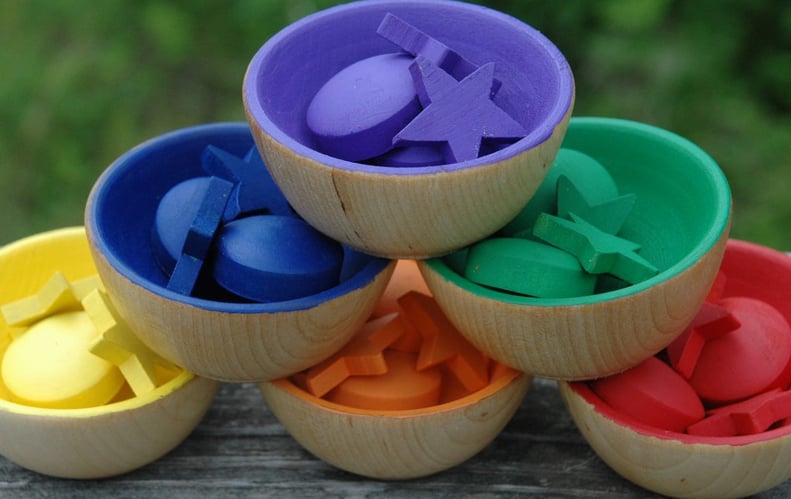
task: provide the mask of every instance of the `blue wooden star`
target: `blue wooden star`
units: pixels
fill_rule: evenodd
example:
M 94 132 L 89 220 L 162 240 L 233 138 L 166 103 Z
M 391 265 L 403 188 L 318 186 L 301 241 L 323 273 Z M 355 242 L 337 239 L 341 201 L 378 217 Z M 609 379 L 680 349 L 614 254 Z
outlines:
M 494 63 L 485 64 L 459 82 L 428 59 L 419 55 L 410 68 L 419 98 L 426 108 L 393 138 L 394 145 L 411 145 L 423 143 L 436 143 L 445 145 L 445 159 L 449 164 L 478 158 L 482 139 L 507 140 L 519 139 L 527 134 L 526 129 L 491 100 L 493 85 Z
M 195 216 L 192 220 L 181 251 L 177 258 L 175 266 L 167 284 L 167 288 L 180 294 L 191 295 L 196 284 L 204 262 L 209 253 L 215 233 L 221 224 L 222 215 L 226 210 L 230 196 L 234 189 L 234 184 L 218 177 L 210 177 L 205 192 Z
M 255 147 L 242 159 L 222 149 L 208 145 L 201 156 L 203 170 L 209 175 L 224 179 L 235 184 L 235 186 L 225 210 L 223 221 L 228 222 L 242 215 L 265 212 L 282 215 L 289 215 L 293 213 L 288 203 L 269 174 Z

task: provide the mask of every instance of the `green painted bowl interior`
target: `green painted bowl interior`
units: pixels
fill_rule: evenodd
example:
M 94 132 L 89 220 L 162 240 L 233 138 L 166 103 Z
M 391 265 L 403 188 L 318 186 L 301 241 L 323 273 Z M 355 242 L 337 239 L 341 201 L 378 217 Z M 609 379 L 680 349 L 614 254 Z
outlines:
M 475 284 L 454 271 L 450 264 L 455 255 L 427 260 L 431 269 L 456 285 L 479 296 L 512 303 L 547 306 L 588 304 L 612 299 L 637 293 L 678 274 L 689 267 L 711 249 L 729 227 L 731 204 L 731 194 L 727 180 L 716 162 L 695 144 L 671 132 L 641 123 L 617 119 L 585 117 L 572 119 L 562 147 L 582 152 L 598 160 L 612 175 L 621 194 L 634 193 L 638 199 L 619 236 L 642 245 L 638 253 L 661 270 L 658 275 L 637 284 L 599 294 L 569 298 L 552 299 L 528 297 L 498 291 Z

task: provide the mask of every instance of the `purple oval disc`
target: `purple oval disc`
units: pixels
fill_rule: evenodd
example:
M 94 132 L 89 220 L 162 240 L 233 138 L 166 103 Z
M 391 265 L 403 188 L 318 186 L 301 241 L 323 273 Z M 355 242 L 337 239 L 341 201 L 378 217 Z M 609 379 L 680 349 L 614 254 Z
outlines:
M 346 67 L 327 81 L 314 96 L 307 110 L 307 124 L 320 151 L 332 156 L 349 161 L 361 161 L 381 155 L 391 149 L 393 136 L 411 121 L 422 109 L 408 68 L 413 61 L 412 57 L 405 54 L 393 53 L 366 58 Z

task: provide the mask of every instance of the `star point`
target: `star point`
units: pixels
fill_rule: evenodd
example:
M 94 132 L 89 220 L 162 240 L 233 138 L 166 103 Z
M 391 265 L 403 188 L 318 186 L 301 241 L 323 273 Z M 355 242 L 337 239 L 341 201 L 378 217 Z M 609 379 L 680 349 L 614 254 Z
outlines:
M 208 175 L 222 178 L 235 184 L 223 216 L 224 221 L 230 221 L 240 216 L 264 212 L 275 214 L 288 215 L 293 214 L 290 206 L 270 176 L 255 146 L 242 159 L 216 146 L 208 145 L 202 154 L 201 159 L 203 169 Z
M 568 176 L 562 175 L 557 180 L 557 216 L 566 217 L 573 214 L 585 220 L 603 231 L 614 235 L 619 232 L 634 207 L 636 200 L 636 195 L 630 194 L 616 196 L 598 203 L 590 201 Z
M 68 311 L 75 311 L 80 309 L 80 302 L 89 292 L 95 289 L 104 289 L 98 275 L 70 282 L 62 272 L 58 271 L 41 287 L 37 293 L 2 306 L 0 310 L 7 324 L 12 327 L 25 327 L 49 316 Z
M 404 332 L 395 312 L 368 322 L 341 350 L 331 357 L 309 369 L 305 381 L 307 388 L 314 395 L 321 398 L 351 376 L 364 376 L 385 374 L 388 370 L 383 353 L 385 349 L 400 338 Z
M 738 329 L 741 325 L 738 319 L 725 307 L 712 303 L 704 303 L 693 321 L 685 331 L 672 343 L 667 348 L 668 356 L 671 364 L 675 370 L 688 379 L 691 377 L 706 342 Z
M 576 256 L 582 266 L 587 272 L 596 274 L 609 273 L 631 284 L 635 284 L 658 274 L 658 269 L 644 258 L 635 253 L 640 249 L 640 245 L 601 230 L 575 214 L 571 213 L 571 220 L 543 213 L 538 218 L 532 232 L 537 238 Z
M 87 295 L 82 301 L 85 312 L 88 314 L 98 333 L 96 341 L 91 345 L 90 352 L 97 356 L 110 362 L 118 367 L 134 393 L 138 396 L 148 393 L 157 388 L 156 364 L 169 369 L 174 369 L 173 365 L 152 351 L 142 343 L 121 319 L 114 307 L 105 293 L 95 290 Z
M 489 384 L 488 358 L 471 344 L 450 322 L 433 298 L 416 291 L 411 291 L 399 298 L 398 303 L 423 338 L 417 361 L 417 369 L 420 371 L 444 364 L 459 382 L 471 392 L 481 389 Z
M 524 127 L 491 100 L 494 70 L 494 63 L 485 64 L 459 82 L 429 60 L 419 55 L 410 68 L 420 100 L 426 107 L 392 139 L 395 146 L 426 143 L 444 144 L 446 161 L 452 163 L 470 160 L 478 157 L 483 139 L 498 140 L 512 140 L 520 138 L 528 134 Z

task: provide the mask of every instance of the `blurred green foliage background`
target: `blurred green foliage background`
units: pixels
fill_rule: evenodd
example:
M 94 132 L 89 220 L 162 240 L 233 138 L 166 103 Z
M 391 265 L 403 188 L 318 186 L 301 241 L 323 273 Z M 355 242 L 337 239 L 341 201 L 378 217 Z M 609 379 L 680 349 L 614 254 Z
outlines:
M 100 172 L 118 156 L 144 140 L 170 130 L 200 123 L 244 119 L 240 89 L 246 66 L 258 47 L 282 27 L 312 12 L 341 2 L 325 0 L 240 0 L 233 2 L 202 0 L 182 2 L 106 0 L 101 2 L 76 2 L 69 0 L 2 0 L 0 8 L 0 244 L 47 229 L 82 223 L 85 199 Z M 564 0 L 493 0 L 482 3 L 516 16 L 545 33 L 568 58 L 578 83 L 575 115 L 605 115 L 642 121 L 672 130 L 699 144 L 719 162 L 733 186 L 735 215 L 732 236 L 791 250 L 791 119 L 791 2 L 784 0 Z

